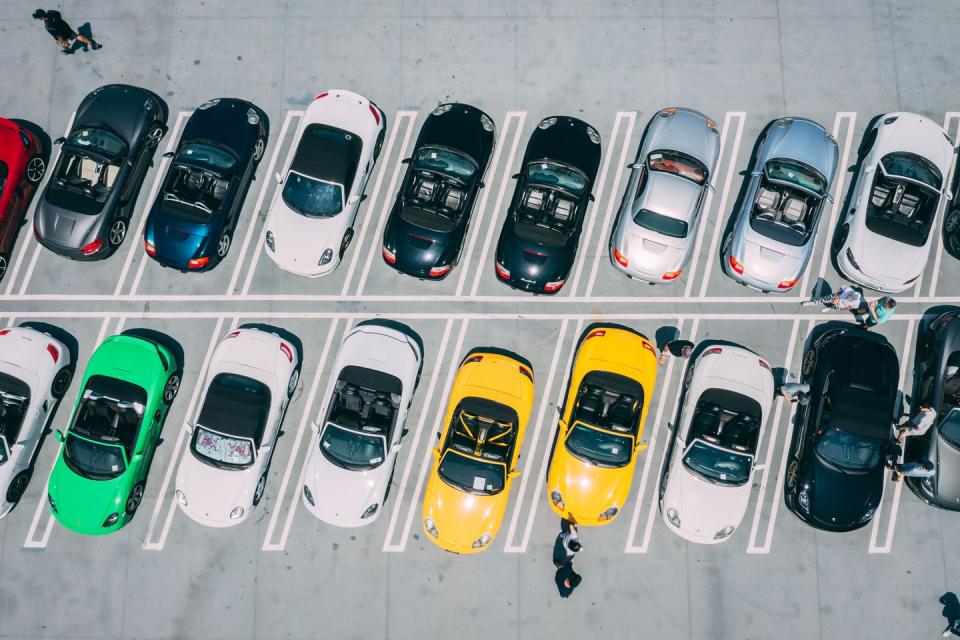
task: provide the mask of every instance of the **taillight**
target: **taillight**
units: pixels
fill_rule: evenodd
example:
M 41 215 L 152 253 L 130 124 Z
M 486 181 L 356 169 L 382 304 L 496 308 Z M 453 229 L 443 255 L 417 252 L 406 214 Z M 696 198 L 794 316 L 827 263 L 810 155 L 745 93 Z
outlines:
M 35 238 L 38 242 L 39 240 L 40 242 L 41 236 L 37 228 L 34 226 L 33 230 Z
M 90 255 L 97 252 L 102 246 L 102 239 L 98 238 L 81 248 L 81 253 L 85 255 Z
M 368 105 L 370 111 L 374 117 L 375 120 L 377 125 L 381 124 L 380 123 L 380 114 L 378 110 L 371 104 Z
M 292 351 L 289 346 L 285 343 L 281 342 L 280 345 L 280 349 L 292 364 L 293 360 L 293 355 Z
M 566 280 L 557 280 L 559 281 L 549 282 L 544 285 L 544 292 L 555 292 L 559 290 L 564 284 Z
M 464 365 L 474 363 L 480 362 L 483 359 L 481 355 L 475 355 L 466 359 L 463 363 Z
M 383 256 L 386 261 L 391 264 L 396 264 L 396 259 L 395 252 L 391 251 L 385 246 L 382 246 L 382 252 Z
M 192 259 L 188 261 L 188 268 L 194 269 L 197 268 L 201 268 L 206 265 L 209 261 L 209 257 L 205 256 L 204 257 Z
M 793 287 L 797 283 L 797 279 L 791 279 L 789 280 L 784 280 L 779 283 L 778 286 L 779 289 L 789 289 Z
M 7 329 L 0 330 L 0 336 L 4 336 L 10 333 L 12 331 L 9 328 Z
M 596 337 L 601 337 L 605 335 L 605 330 L 601 329 L 597 329 L 597 330 L 592 331 L 586 336 L 585 340 Z
M 762 358 L 759 358 L 759 364 L 764 368 L 772 372 L 772 370 L 768 362 Z
M 506 279 L 510 279 L 510 271 L 504 267 L 497 261 L 495 261 L 495 268 L 496 272 L 501 278 Z
M 330 92 L 324 92 L 320 94 L 316 96 L 315 95 L 315 100 L 318 100 L 326 97 L 329 93 Z
M 737 260 L 734 256 L 729 256 L 729 263 L 732 269 L 738 274 L 742 274 L 744 270 L 744 265 Z
M 522 365 L 518 367 L 521 374 L 528 378 L 532 382 L 534 381 L 533 374 L 529 369 Z
M 664 273 L 662 277 L 663 280 L 672 280 L 678 278 L 682 274 L 682 270 L 678 270 L 676 271 L 672 271 Z
M 628 261 L 627 257 L 620 253 L 618 249 L 614 248 L 613 253 L 615 259 L 617 263 L 624 267 L 628 267 Z
M 710 355 L 718 354 L 722 352 L 722 347 L 713 347 L 704 351 L 701 356 L 702 357 Z
M 144 244 L 146 252 L 149 256 L 154 257 L 156 254 L 156 249 L 154 245 L 148 241 L 144 240 Z
M 642 343 L 643 347 L 655 355 L 656 355 L 656 351 L 652 345 L 648 342 L 644 340 Z
M 430 269 L 429 274 L 430 276 L 435 277 L 441 276 L 445 274 L 450 271 L 452 265 L 448 265 L 444 266 L 436 267 Z
M 46 349 L 52 358 L 55 364 L 59 359 L 59 350 L 52 344 L 48 344 Z
M 238 331 L 234 331 L 227 335 L 225 339 L 229 339 L 237 337 L 240 333 L 239 329 Z

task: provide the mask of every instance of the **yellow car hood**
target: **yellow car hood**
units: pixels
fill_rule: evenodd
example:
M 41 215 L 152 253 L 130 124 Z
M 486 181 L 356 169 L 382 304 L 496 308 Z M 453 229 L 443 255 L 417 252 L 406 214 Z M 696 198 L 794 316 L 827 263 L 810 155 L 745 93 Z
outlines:
M 621 468 L 608 468 L 595 466 L 581 461 L 569 453 L 562 443 L 558 443 L 558 450 L 551 466 L 547 487 L 547 494 L 559 489 L 564 503 L 564 512 L 571 515 L 575 521 L 595 521 L 602 512 L 615 504 L 621 511 L 628 497 L 636 463 L 636 452 L 633 453 L 630 463 Z
M 439 545 L 451 551 L 470 551 L 474 542 L 487 532 L 493 538 L 501 526 L 508 496 L 509 484 L 501 491 L 494 495 L 477 495 L 461 491 L 450 486 L 440 479 L 435 469 L 429 479 L 424 498 L 423 518 L 431 518 L 434 522 L 439 535 L 436 540 Z

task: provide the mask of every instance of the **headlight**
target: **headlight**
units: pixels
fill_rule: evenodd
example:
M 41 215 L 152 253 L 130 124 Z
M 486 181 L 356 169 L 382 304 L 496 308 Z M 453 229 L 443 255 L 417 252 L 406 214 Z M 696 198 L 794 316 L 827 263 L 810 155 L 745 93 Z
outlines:
M 427 532 L 434 537 L 438 537 L 438 531 L 435 525 L 435 522 L 430 518 L 426 518 L 424 521 L 424 526 Z
M 679 528 L 681 523 L 681 521 L 677 509 L 671 506 L 666 512 L 666 516 L 668 520 L 674 527 Z
M 493 121 L 485 114 L 481 114 L 480 120 L 484 129 L 489 132 L 494 132 L 495 128 Z
M 876 507 L 875 506 L 867 510 L 864 515 L 860 518 L 859 522 L 863 523 L 868 521 L 872 518 L 876 511 Z
M 119 512 L 114 512 L 107 517 L 103 523 L 102 527 L 108 527 L 112 526 L 118 522 L 119 518 Z
M 189 504 L 185 495 L 181 490 L 177 489 L 175 492 L 176 497 L 178 501 L 182 506 L 186 507 Z
M 721 540 L 726 538 L 730 536 L 735 530 L 735 526 L 726 526 L 715 534 L 714 537 L 715 540 Z
M 603 521 L 611 519 L 616 516 L 619 511 L 618 507 L 615 505 L 607 509 L 599 515 L 598 520 Z
M 221 99 L 217 98 L 215 99 L 209 100 L 199 105 L 198 110 L 205 110 L 217 105 Z
M 251 125 L 255 125 L 259 124 L 260 120 L 260 116 L 255 109 L 251 107 L 252 108 L 248 108 L 246 116 L 247 116 L 247 122 Z
M 557 123 L 557 117 L 551 117 L 542 120 L 538 125 L 539 129 L 543 130 L 547 129 Z
M 588 136 L 592 143 L 596 144 L 600 144 L 601 140 L 599 135 L 597 131 L 592 127 L 588 125 L 587 130 Z
M 244 509 L 240 506 L 236 506 L 230 513 L 230 519 L 236 519 L 241 518 L 244 514 Z
M 442 115 L 446 113 L 451 110 L 452 106 L 451 104 L 444 104 L 439 106 L 433 110 L 432 115 L 437 116 Z
M 378 508 L 378 503 L 374 503 L 367 508 L 362 515 L 360 519 L 365 519 L 371 517 L 377 512 Z
M 484 547 L 489 544 L 492 538 L 489 534 L 486 533 L 472 543 L 472 548 L 476 549 Z
M 846 252 L 846 256 L 851 265 L 858 270 L 860 270 L 859 266 L 855 259 L 851 249 L 847 248 Z
M 275 243 L 275 238 L 273 232 L 268 230 L 266 234 L 265 242 L 268 248 L 272 251 L 276 252 Z
M 303 485 L 303 493 L 304 497 L 311 506 L 315 506 L 315 501 L 311 491 L 307 485 Z
M 809 496 L 806 485 L 801 490 L 798 495 L 798 503 L 802 510 L 809 513 L 810 507 L 809 500 Z
M 327 248 L 323 253 L 318 263 L 318 266 L 322 266 L 328 263 L 332 260 L 333 253 L 333 249 Z
M 51 495 L 48 492 L 48 497 L 47 495 L 49 505 L 53 513 L 58 513 L 58 510 L 55 502 Z
M 553 504 L 554 504 L 561 509 L 565 509 L 565 504 L 562 498 L 561 493 L 557 490 L 551 491 L 550 498 Z

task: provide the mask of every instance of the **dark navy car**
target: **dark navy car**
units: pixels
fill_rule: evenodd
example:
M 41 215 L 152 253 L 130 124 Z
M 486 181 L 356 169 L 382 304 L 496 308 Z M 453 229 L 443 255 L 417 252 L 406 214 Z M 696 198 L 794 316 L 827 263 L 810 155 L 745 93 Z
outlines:
M 213 268 L 227 255 L 246 195 L 264 151 L 268 135 L 268 121 L 265 113 L 253 104 L 239 99 L 217 98 L 201 104 L 188 121 L 175 152 L 169 152 L 164 156 L 173 158 L 164 180 L 163 186 L 149 213 L 144 234 L 145 251 L 162 265 L 184 271 L 198 271 Z
M 458 261 L 473 209 L 495 142 L 494 122 L 481 110 L 467 104 L 443 104 L 436 108 L 422 125 L 412 156 L 404 161 L 409 166 L 384 230 L 382 254 L 386 263 L 402 273 L 426 279 L 443 279 Z
M 792 512 L 812 526 L 829 531 L 850 531 L 864 526 L 870 522 L 882 497 L 885 463 L 894 452 L 893 425 L 898 409 L 899 364 L 895 350 L 885 338 L 852 325 L 826 329 L 815 338 L 803 358 L 802 381 L 810 384 L 810 402 L 798 409 L 785 480 L 785 503 Z
M 500 236 L 495 257 L 495 271 L 498 279 L 514 288 L 537 293 L 557 293 L 564 284 L 573 265 L 588 204 L 593 200 L 592 190 L 601 156 L 600 137 L 594 128 L 579 119 L 565 116 L 552 116 L 541 121 L 528 142 L 520 173 L 513 177 L 518 181 Z

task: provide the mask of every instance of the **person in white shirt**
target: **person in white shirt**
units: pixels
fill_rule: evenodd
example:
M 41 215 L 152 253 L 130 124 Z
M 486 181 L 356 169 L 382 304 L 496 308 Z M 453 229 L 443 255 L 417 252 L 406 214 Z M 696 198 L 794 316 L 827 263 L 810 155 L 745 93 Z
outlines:
M 849 311 L 853 311 L 861 307 L 863 300 L 862 292 L 850 286 L 844 285 L 837 291 L 820 297 L 800 302 L 801 306 L 807 306 L 824 305 L 822 312 L 826 313 L 832 310 Z
M 898 425 L 896 428 L 897 433 L 896 440 L 898 444 L 902 444 L 906 436 L 921 436 L 925 434 L 936 421 L 937 413 L 932 407 L 921 406 L 917 414 L 910 419 Z

